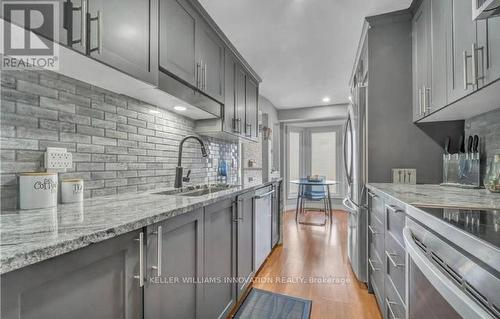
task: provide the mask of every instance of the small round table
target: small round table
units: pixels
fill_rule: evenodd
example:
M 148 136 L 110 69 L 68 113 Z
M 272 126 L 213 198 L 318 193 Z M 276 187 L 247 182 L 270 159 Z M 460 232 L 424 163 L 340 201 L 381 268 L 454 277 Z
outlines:
M 337 185 L 338 183 L 337 181 L 329 180 L 318 181 L 298 180 L 291 180 L 290 182 L 298 185 L 298 191 L 296 209 L 296 219 L 300 224 L 317 225 L 321 226 L 326 224 L 326 218 L 325 223 L 321 224 L 309 223 L 303 223 L 298 220 L 300 195 L 302 191 L 305 186 L 322 186 L 326 187 L 327 191 L 328 201 L 327 200 L 328 206 L 328 214 L 330 219 L 330 223 L 332 223 L 332 207 L 330 187 L 332 185 Z M 303 208 L 301 203 L 300 208 Z

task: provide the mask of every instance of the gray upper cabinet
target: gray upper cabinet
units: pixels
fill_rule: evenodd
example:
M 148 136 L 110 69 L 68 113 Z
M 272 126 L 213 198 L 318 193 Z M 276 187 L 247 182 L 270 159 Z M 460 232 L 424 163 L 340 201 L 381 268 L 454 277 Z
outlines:
M 430 70 L 431 76 L 431 80 L 429 96 L 429 113 L 433 112 L 440 108 L 444 107 L 447 103 L 447 69 L 447 46 L 445 45 L 447 37 L 447 24 L 449 12 L 447 8 L 449 4 L 449 0 L 430 0 L 430 11 L 431 17 L 430 21 L 431 53 L 431 66 Z
M 235 88 L 236 64 L 235 60 L 230 52 L 226 51 L 225 56 L 225 93 L 224 112 L 224 116 L 223 131 L 230 133 L 237 133 L 237 123 L 235 115 L 236 99 L 235 92 Z
M 32 318 L 41 319 L 66 318 L 84 319 L 91 318 L 111 318 L 134 319 L 143 318 L 143 291 L 140 285 L 140 281 L 133 276 L 139 276 L 140 260 L 140 243 L 138 239 L 142 231 L 134 231 L 118 237 L 47 260 L 1 276 L 1 294 L 1 317 L 7 319 L 28 319 Z
M 158 15 L 150 12 L 158 12 L 158 0 L 88 0 L 88 6 L 87 21 L 86 52 L 92 57 L 146 82 L 156 84 L 158 80 L 158 32 Z
M 500 17 L 494 17 L 486 20 L 479 20 L 477 23 L 477 34 L 478 50 L 477 54 L 478 72 L 478 77 L 485 77 L 479 80 L 478 83 L 479 87 L 486 85 L 500 79 Z
M 237 250 L 237 265 L 236 269 L 238 278 L 245 278 L 248 280 L 237 284 L 237 296 L 238 300 L 242 297 L 245 291 L 251 283 L 250 279 L 252 278 L 255 272 L 254 265 L 254 192 L 250 192 L 237 196 L 237 245 L 236 243 Z
M 200 73 L 201 90 L 211 97 L 222 103 L 224 102 L 224 47 L 221 40 L 209 26 L 206 22 L 202 22 L 198 24 L 197 41 L 198 45 L 197 50 L 198 63 L 200 64 Z
M 160 40 L 159 63 L 160 67 L 168 71 L 182 80 L 194 86 L 198 86 L 198 72 L 200 72 L 200 67 L 197 63 L 196 48 L 196 32 L 200 20 L 199 16 L 188 1 L 184 0 L 160 0 L 160 23 L 159 34 Z
M 235 204 L 233 200 L 225 200 L 205 207 L 204 212 L 204 278 L 218 278 L 222 279 L 234 278 L 236 273 L 236 225 L 235 221 L 236 209 Z M 203 285 L 203 292 L 204 300 L 203 305 L 202 318 L 226 318 L 236 301 L 236 291 L 234 282 L 229 281 L 218 283 L 207 283 Z
M 412 23 L 412 43 L 413 53 L 412 57 L 413 79 L 413 110 L 414 120 L 417 120 L 424 116 L 429 112 L 430 105 L 431 77 L 431 47 L 430 24 L 431 13 L 430 6 L 431 0 L 424 0 L 415 14 Z
M 451 35 L 447 37 L 448 41 L 447 46 L 450 51 L 448 55 L 448 68 L 447 72 L 448 76 L 448 102 L 451 103 L 471 93 L 475 90 L 475 86 L 473 76 L 473 58 L 474 54 L 473 49 L 476 42 L 476 22 L 472 20 L 472 15 L 471 2 L 468 0 L 450 0 L 449 5 L 450 19 L 447 24 Z
M 237 131 L 240 135 L 245 133 L 245 120 L 246 98 L 246 74 L 243 68 L 238 65 L 236 68 L 235 83 L 235 95 L 236 99 L 235 114 Z
M 245 136 L 254 139 L 258 138 L 258 84 L 255 82 L 248 75 L 246 78 L 246 97 L 245 120 Z
M 147 227 L 147 242 L 146 259 L 147 269 L 146 274 L 147 278 L 144 289 L 144 312 L 145 318 L 202 318 L 203 313 L 201 309 L 202 303 L 202 294 L 201 285 L 194 282 L 188 283 L 182 281 L 203 277 L 203 210 L 199 209 L 190 213 Z M 165 278 L 172 278 L 173 282 L 165 282 Z

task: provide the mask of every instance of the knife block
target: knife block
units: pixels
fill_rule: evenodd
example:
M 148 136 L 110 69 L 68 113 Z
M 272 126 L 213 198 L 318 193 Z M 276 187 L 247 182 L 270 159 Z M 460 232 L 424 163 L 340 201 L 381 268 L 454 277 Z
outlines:
M 479 151 L 474 153 L 466 153 L 444 154 L 443 157 L 443 183 L 440 185 L 447 186 L 452 186 L 464 188 L 481 188 L 480 175 L 480 155 Z

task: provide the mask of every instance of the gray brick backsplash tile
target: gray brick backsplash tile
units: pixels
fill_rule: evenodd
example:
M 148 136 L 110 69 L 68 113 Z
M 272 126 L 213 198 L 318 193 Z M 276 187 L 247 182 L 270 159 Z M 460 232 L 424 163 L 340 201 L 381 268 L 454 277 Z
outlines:
M 27 116 L 34 118 L 39 118 L 43 119 L 56 120 L 58 119 L 58 112 L 54 110 L 50 110 L 36 106 L 25 104 L 18 102 L 17 105 L 17 114 Z
M 60 135 L 60 141 L 64 142 L 68 142 L 87 143 L 91 143 L 91 137 L 87 135 L 71 133 L 61 132 Z
M 16 87 L 18 91 L 46 97 L 57 98 L 58 94 L 58 91 L 54 89 L 31 82 L 29 82 L 22 80 L 17 80 L 17 85 Z
M 104 113 L 103 111 L 90 108 L 82 106 L 76 106 L 76 113 L 82 115 L 89 116 L 96 119 L 104 119 Z
M 92 136 L 92 144 L 103 145 L 116 146 L 117 144 L 117 140 L 112 138 L 100 137 L 96 136 Z
M 76 114 L 68 113 L 59 113 L 59 120 L 63 122 L 68 122 L 78 124 L 86 125 L 90 125 L 90 117 Z
M 35 139 L 52 140 L 57 141 L 59 138 L 59 132 L 50 130 L 34 128 L 22 127 L 18 127 L 17 130 L 17 137 L 22 138 Z
M 89 153 L 104 153 L 104 146 L 88 144 L 77 144 L 77 150 L 78 152 Z
M 109 154 L 128 154 L 128 150 L 127 147 L 117 146 L 106 146 L 105 152 Z
M 91 103 L 91 98 L 80 95 L 73 94 L 69 92 L 60 91 L 59 94 L 59 99 L 64 102 L 70 103 L 82 106 L 90 107 Z
M 128 168 L 128 167 L 127 163 L 105 163 L 106 170 L 127 170 Z
M 85 197 L 100 196 L 150 190 L 160 187 L 171 187 L 173 183 L 179 142 L 185 135 L 194 134 L 194 121 L 139 101 L 50 71 L 9 71 L 2 73 L 0 148 L 2 167 L 0 178 L 2 186 L 1 196 L 2 208 L 15 208 L 17 201 L 17 173 L 25 171 L 38 171 L 43 169 L 43 155 L 47 147 L 62 147 L 73 153 L 74 166 L 65 173 L 60 173 L 60 178 L 83 178 L 85 182 Z M 217 161 L 222 157 L 230 163 L 238 163 L 238 144 L 208 139 L 204 139 L 209 151 L 210 160 L 201 159 L 198 144 L 191 142 L 186 143 L 183 155 L 184 168 L 192 170 L 192 183 L 202 183 L 216 180 Z M 238 167 L 231 165 L 229 182 L 238 182 Z M 152 114 L 150 110 L 160 110 L 160 114 Z
M 25 150 L 38 150 L 39 145 L 39 141 L 37 140 L 14 138 L 1 137 L 0 142 L 0 146 L 2 150 L 4 149 Z
M 56 111 L 72 113 L 76 113 L 76 106 L 73 104 L 63 102 L 56 99 L 41 96 L 40 99 L 40 107 L 42 108 L 56 110 Z
M 105 133 L 104 129 L 103 128 L 99 128 L 83 125 L 77 125 L 76 129 L 77 133 L 89 135 L 99 136 L 104 137 Z
M 117 125 L 116 122 L 109 121 L 105 120 L 95 119 L 97 118 L 92 118 L 92 126 L 101 128 L 110 129 L 116 129 Z
M 57 121 L 40 119 L 40 128 L 58 131 L 61 132 L 72 132 L 72 133 L 76 132 L 76 124 L 72 123 L 62 122 Z
M 108 179 L 115 179 L 117 176 L 117 172 L 115 171 L 103 171 L 101 172 L 91 172 L 91 178 L 95 180 Z
M 92 154 L 92 161 L 95 162 L 115 162 L 117 161 L 117 157 L 116 155 L 108 154 Z
M 16 130 L 15 126 L 1 125 L 0 128 L 0 135 L 3 137 L 15 137 L 16 131 Z
M 15 157 L 16 151 L 14 150 L 2 150 L 2 152 L 0 154 L 0 158 L 3 162 L 3 160 L 10 161 L 15 161 Z

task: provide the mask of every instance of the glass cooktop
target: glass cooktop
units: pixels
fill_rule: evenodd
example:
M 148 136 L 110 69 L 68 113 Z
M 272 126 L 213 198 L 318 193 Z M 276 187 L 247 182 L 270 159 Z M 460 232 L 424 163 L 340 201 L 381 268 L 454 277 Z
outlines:
M 478 210 L 474 209 L 452 208 L 448 207 L 444 208 L 428 207 L 415 205 L 420 209 L 446 222 L 498 247 L 500 247 L 500 210 Z

